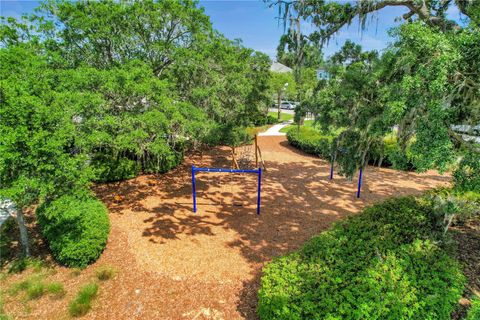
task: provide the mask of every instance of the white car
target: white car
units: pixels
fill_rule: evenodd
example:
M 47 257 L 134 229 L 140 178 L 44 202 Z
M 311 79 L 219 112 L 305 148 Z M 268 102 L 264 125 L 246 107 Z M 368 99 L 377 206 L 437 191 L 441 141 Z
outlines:
M 289 101 L 282 101 L 281 105 L 281 109 L 294 110 L 295 108 L 295 104 Z

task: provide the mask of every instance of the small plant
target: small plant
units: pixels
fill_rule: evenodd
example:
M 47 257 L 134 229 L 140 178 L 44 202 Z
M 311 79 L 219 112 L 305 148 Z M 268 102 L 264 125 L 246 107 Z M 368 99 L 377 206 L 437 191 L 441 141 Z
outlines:
M 9 293 L 12 295 L 16 295 L 20 292 L 25 292 L 25 296 L 27 300 L 32 300 L 37 299 L 41 297 L 46 293 L 50 293 L 53 297 L 58 298 L 62 297 L 65 293 L 64 289 L 62 284 L 58 282 L 47 283 L 43 281 L 43 275 L 37 275 L 30 276 L 30 277 L 22 281 L 13 284 L 9 289 Z
M 21 258 L 13 261 L 12 262 L 9 267 L 8 270 L 9 273 L 20 273 L 24 271 L 29 268 L 31 268 L 36 272 L 40 272 L 45 267 L 45 263 L 42 260 L 30 258 Z
M 72 272 L 71 270 L 71 275 L 74 277 L 76 277 L 80 275 L 82 270 L 79 268 L 73 268 Z
M 69 308 L 69 314 L 72 316 L 77 317 L 85 315 L 91 309 L 91 305 L 93 300 L 97 295 L 98 291 L 98 287 L 99 287 L 97 283 L 89 283 L 81 288 L 77 294 L 76 298 L 70 303 Z
M 110 266 L 103 266 L 99 268 L 98 268 L 96 272 L 96 276 L 98 280 L 103 281 L 109 280 L 110 279 L 114 277 L 116 272 L 114 268 Z
M 65 294 L 65 290 L 63 284 L 62 284 L 58 282 L 53 282 L 46 285 L 46 291 L 50 294 L 55 298 L 60 298 L 64 296 Z
M 32 300 L 40 298 L 45 292 L 45 284 L 42 282 L 33 282 L 26 290 L 27 300 Z

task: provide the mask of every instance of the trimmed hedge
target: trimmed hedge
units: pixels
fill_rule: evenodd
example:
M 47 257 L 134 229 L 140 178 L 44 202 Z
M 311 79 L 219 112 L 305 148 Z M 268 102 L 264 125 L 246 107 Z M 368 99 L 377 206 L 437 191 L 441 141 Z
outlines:
M 314 129 L 309 127 L 302 126 L 298 129 L 297 127 L 289 129 L 287 133 L 287 138 L 289 142 L 292 146 L 296 147 L 305 152 L 311 154 L 317 155 L 323 158 L 330 158 L 332 153 L 331 150 L 334 137 L 329 135 L 323 135 L 318 131 Z
M 337 134 L 326 135 L 311 127 L 301 126 L 299 130 L 297 126 L 290 128 L 287 132 L 287 139 L 291 145 L 307 153 L 316 155 L 327 160 L 331 160 L 332 150 L 332 143 Z M 368 155 L 371 160 L 377 162 L 379 162 L 381 158 L 384 165 L 391 166 L 395 169 L 402 170 L 412 170 L 414 167 L 410 153 L 410 143 L 407 147 L 405 152 L 401 150 L 400 146 L 398 145 L 396 137 L 390 135 L 386 137 L 373 146 Z
M 447 250 L 441 246 L 442 230 L 438 226 L 430 201 L 423 198 L 406 197 L 388 200 L 365 209 L 362 214 L 350 218 L 337 224 L 331 229 L 313 238 L 298 251 L 276 259 L 264 268 L 259 293 L 258 315 L 262 319 L 449 319 L 462 293 L 465 280 L 459 264 L 447 254 Z
M 59 198 L 49 203 L 46 203 L 39 207 L 36 212 L 40 227 L 44 236 L 47 240 L 53 255 L 58 262 L 70 267 L 84 267 L 93 262 L 100 256 L 106 245 L 110 229 L 109 219 L 106 207 L 98 200 L 92 197 L 85 196 L 81 197 L 67 195 Z

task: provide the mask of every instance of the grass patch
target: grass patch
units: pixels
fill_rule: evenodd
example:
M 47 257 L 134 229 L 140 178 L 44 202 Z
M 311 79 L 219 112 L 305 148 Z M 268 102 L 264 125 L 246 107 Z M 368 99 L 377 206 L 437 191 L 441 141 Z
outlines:
M 116 272 L 114 268 L 110 266 L 100 266 L 96 271 L 96 276 L 98 280 L 103 281 L 109 280 L 115 276 Z
M 4 310 L 3 291 L 0 290 L 0 320 L 6 320 L 11 318 L 6 314 Z
M 46 285 L 46 291 L 55 298 L 60 299 L 58 298 L 62 298 L 65 294 L 65 290 L 63 284 L 58 282 L 53 282 Z
M 47 293 L 51 295 L 56 298 L 60 298 L 64 296 L 65 292 L 64 288 L 62 284 L 58 282 L 53 282 L 49 283 L 44 281 L 44 275 L 35 274 L 22 281 L 13 284 L 9 289 L 10 295 L 14 296 L 21 292 L 24 292 L 26 300 L 33 300 L 37 299 L 41 297 Z
M 32 282 L 26 289 L 26 294 L 27 300 L 32 300 L 40 298 L 45 292 L 45 284 L 42 282 Z
M 87 314 L 91 307 L 92 302 L 98 294 L 98 289 L 99 287 L 97 283 L 90 283 L 85 285 L 80 289 L 75 298 L 69 305 L 69 314 L 74 317 L 78 317 Z
M 287 121 L 293 119 L 294 115 L 292 114 L 281 112 L 280 122 Z M 277 119 L 278 115 L 278 112 L 274 111 L 276 112 L 269 111 L 268 114 L 276 119 Z
M 20 273 L 30 268 L 32 268 L 35 272 L 39 273 L 38 272 L 42 271 L 42 269 L 46 267 L 45 262 L 39 259 L 27 258 L 18 258 L 20 259 L 13 260 L 9 266 L 8 269 L 8 273 Z
M 280 132 L 286 133 L 290 130 L 293 129 L 297 129 L 298 127 L 298 125 L 294 123 L 289 125 L 284 127 L 285 128 L 280 129 Z M 314 120 L 305 120 L 303 125 L 300 127 L 314 128 Z

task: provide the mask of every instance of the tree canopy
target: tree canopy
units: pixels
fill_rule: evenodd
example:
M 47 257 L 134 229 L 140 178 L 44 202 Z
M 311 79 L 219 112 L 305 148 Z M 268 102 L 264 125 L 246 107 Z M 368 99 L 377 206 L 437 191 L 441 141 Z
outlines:
M 197 2 L 188 0 L 176 1 L 75 1 L 50 0 L 42 3 L 35 14 L 18 19 L 2 17 L 0 29 L 0 120 L 0 194 L 14 200 L 20 209 L 37 202 L 50 202 L 64 195 L 88 193 L 88 187 L 92 181 L 112 181 L 130 178 L 140 173 L 158 173 L 167 171 L 180 163 L 185 152 L 207 144 L 236 143 L 246 136 L 244 127 L 263 121 L 270 99 L 270 59 L 264 54 L 244 47 L 241 42 L 228 40 L 213 28 L 209 19 Z
M 364 52 L 360 46 L 349 41 L 335 54 L 326 61 L 325 66 L 330 76 L 330 80 L 320 80 L 314 93 L 305 104 L 316 116 L 317 121 L 324 129 L 345 128 L 336 143 L 350 150 L 349 159 L 340 163 L 344 173 L 351 176 L 357 168 L 364 166 L 369 160 L 369 151 L 382 145 L 382 138 L 394 131 L 404 154 L 408 148 L 415 168 L 421 172 L 434 167 L 445 171 L 456 160 L 456 150 L 461 149 L 479 152 L 479 146 L 464 139 L 452 129 L 453 125 L 463 124 L 475 126 L 480 123 L 480 81 L 479 54 L 480 34 L 478 2 L 460 1 L 379 1 L 345 3 L 314 1 L 269 2 L 279 6 L 283 17 L 290 29 L 298 30 L 298 21 L 309 21 L 317 27 L 311 34 L 296 37 L 319 47 L 344 26 L 351 23 L 353 18 L 359 17 L 365 27 L 367 15 L 378 11 L 387 6 L 406 6 L 410 11 L 402 17 L 405 23 L 390 31 L 394 41 L 381 56 L 376 52 Z M 451 6 L 456 6 L 466 19 L 463 23 L 447 19 L 446 10 Z

